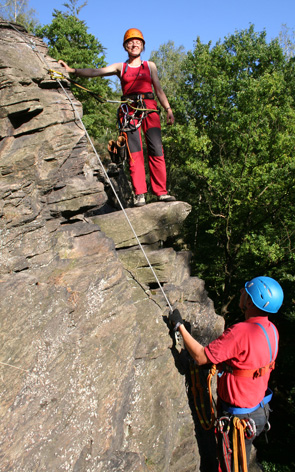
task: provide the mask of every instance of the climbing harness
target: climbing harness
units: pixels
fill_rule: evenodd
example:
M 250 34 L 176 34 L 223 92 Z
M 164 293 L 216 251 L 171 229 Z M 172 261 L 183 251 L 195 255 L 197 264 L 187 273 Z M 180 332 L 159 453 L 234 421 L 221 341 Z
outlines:
M 144 118 L 150 113 L 160 113 L 160 109 L 148 109 L 144 101 L 146 99 L 154 100 L 154 95 L 152 92 L 140 93 L 132 93 L 128 94 L 128 92 L 133 86 L 139 76 L 140 70 L 145 66 L 142 60 L 140 66 L 139 66 L 137 74 L 133 81 L 129 86 L 127 91 L 125 93 L 121 98 L 121 104 L 117 111 L 118 129 L 124 132 L 128 132 L 137 130 L 141 125 Z M 123 78 L 126 73 L 128 68 L 128 59 L 123 65 L 122 74 Z
M 207 388 L 209 395 L 210 415 L 210 419 L 208 419 L 205 407 L 204 396 L 204 390 L 200 378 L 199 366 L 195 362 L 191 360 L 190 365 L 191 380 L 192 384 L 191 389 L 193 396 L 195 408 L 200 422 L 202 427 L 206 430 L 210 430 L 213 426 L 215 421 L 215 413 L 213 405 L 212 388 L 212 379 L 217 372 L 216 365 L 212 365 L 212 366 L 207 377 Z M 201 405 L 199 409 L 198 403 Z
M 30 40 L 20 31 L 14 25 L 9 22 L 6 22 L 24 38 L 24 42 L 26 42 L 38 56 L 45 66 L 47 70 L 51 75 L 52 79 L 56 80 L 62 90 L 69 101 L 71 105 L 75 115 L 77 119 L 80 123 L 82 127 L 102 170 L 107 181 L 113 192 L 124 215 L 137 242 L 137 243 L 143 254 L 152 273 L 169 308 L 170 312 L 172 312 L 172 307 L 165 292 L 164 291 L 156 274 L 140 241 L 129 218 L 117 193 L 106 171 L 84 124 L 81 117 L 78 112 L 71 98 L 62 83 L 62 79 L 70 80 L 68 78 L 64 77 L 62 73 L 52 70 L 49 66 L 45 58 L 38 50 L 34 41 Z M 103 99 L 104 101 L 116 103 L 118 101 L 112 101 Z M 129 104 L 129 106 L 135 110 L 137 109 Z

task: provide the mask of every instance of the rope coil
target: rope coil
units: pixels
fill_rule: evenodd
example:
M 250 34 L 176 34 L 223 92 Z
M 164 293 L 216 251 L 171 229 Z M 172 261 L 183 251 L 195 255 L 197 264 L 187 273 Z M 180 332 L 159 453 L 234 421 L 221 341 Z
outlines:
M 206 430 L 210 430 L 213 426 L 216 418 L 214 409 L 213 405 L 212 386 L 212 377 L 217 373 L 216 365 L 212 365 L 212 366 L 207 377 L 207 386 L 209 397 L 210 418 L 207 417 L 207 413 L 205 408 L 204 395 L 204 390 L 200 378 L 199 367 L 192 360 L 190 363 L 190 367 L 192 386 L 191 388 L 193 396 L 195 408 L 200 422 L 202 427 Z M 197 397 L 199 397 L 200 408 L 199 409 Z

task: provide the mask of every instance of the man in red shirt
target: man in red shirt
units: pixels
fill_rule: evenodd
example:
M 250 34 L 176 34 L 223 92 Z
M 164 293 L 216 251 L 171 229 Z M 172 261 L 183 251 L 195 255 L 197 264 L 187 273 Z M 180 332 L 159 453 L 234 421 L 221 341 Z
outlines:
M 271 391 L 267 388 L 271 370 L 274 368 L 274 362 L 277 356 L 279 335 L 276 328 L 268 319 L 268 313 L 277 313 L 282 304 L 284 295 L 281 286 L 274 279 L 267 277 L 256 277 L 245 284 L 241 292 L 239 307 L 245 316 L 245 321 L 236 324 L 225 330 L 221 336 L 212 342 L 208 346 L 204 347 L 195 340 L 186 329 L 180 314 L 176 308 L 168 317 L 173 327 L 181 333 L 186 347 L 191 356 L 199 366 L 210 362 L 218 365 L 219 373 L 217 389 L 219 408 L 219 416 L 235 416 L 239 418 L 250 418 L 256 425 L 256 434 L 250 439 L 245 439 L 247 459 L 249 463 L 252 442 L 264 429 L 268 422 L 269 410 L 268 402 L 271 398 Z M 227 470 L 221 462 L 219 470 Z

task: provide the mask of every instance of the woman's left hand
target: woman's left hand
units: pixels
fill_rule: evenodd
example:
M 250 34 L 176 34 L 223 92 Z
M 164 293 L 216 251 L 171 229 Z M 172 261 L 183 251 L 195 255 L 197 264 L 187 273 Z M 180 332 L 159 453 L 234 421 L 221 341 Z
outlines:
M 174 121 L 174 116 L 172 111 L 170 107 L 167 111 L 167 123 L 168 125 L 172 125 L 173 124 L 175 120 Z

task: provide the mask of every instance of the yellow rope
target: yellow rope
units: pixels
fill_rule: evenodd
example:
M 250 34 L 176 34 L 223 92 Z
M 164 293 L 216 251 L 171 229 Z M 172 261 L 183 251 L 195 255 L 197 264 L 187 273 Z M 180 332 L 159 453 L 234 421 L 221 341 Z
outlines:
M 248 472 L 247 463 L 245 443 L 245 430 L 247 425 L 245 420 L 241 420 L 240 418 L 234 416 L 233 421 L 233 446 L 234 468 L 234 472 L 239 472 L 239 460 L 243 472 Z
M 192 386 L 192 390 L 194 401 L 195 408 L 200 422 L 202 427 L 206 430 L 210 430 L 213 426 L 215 421 L 215 414 L 213 404 L 212 389 L 211 385 L 212 383 L 212 379 L 215 374 L 217 370 L 216 365 L 212 365 L 207 378 L 207 386 L 209 395 L 210 413 L 210 419 L 208 419 L 205 407 L 203 388 L 201 384 L 199 373 L 199 369 L 194 362 L 191 362 L 191 366 L 190 370 L 191 372 Z M 201 411 L 198 406 L 197 399 L 197 394 L 199 396 Z

